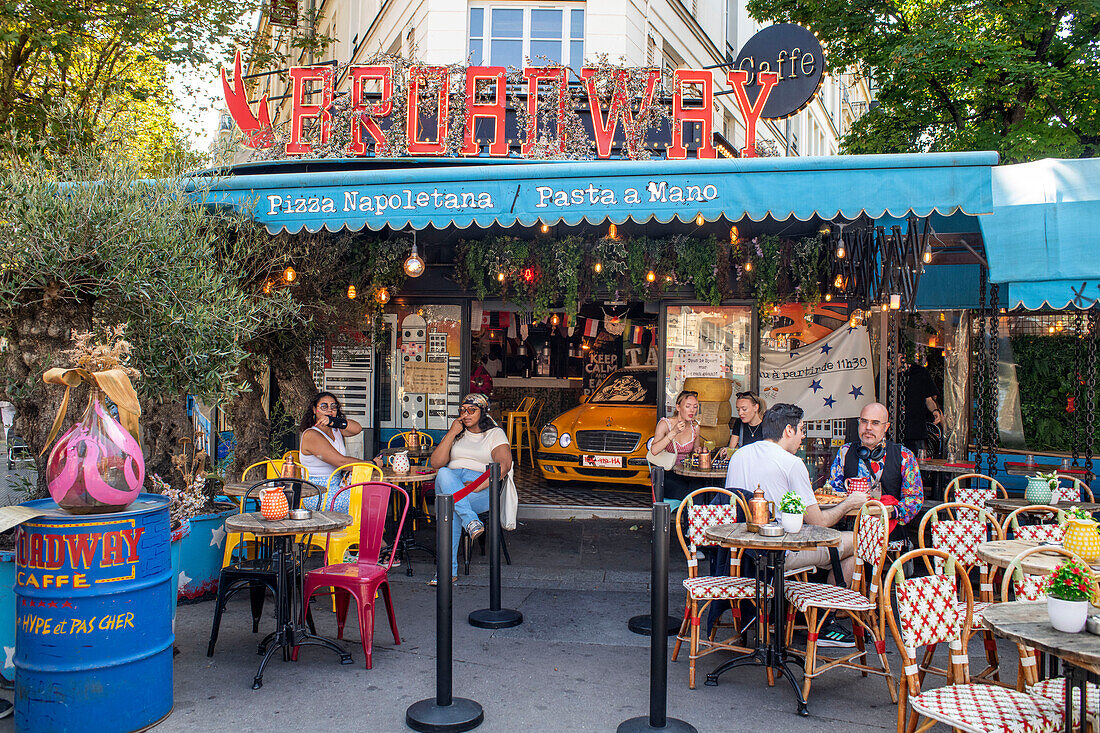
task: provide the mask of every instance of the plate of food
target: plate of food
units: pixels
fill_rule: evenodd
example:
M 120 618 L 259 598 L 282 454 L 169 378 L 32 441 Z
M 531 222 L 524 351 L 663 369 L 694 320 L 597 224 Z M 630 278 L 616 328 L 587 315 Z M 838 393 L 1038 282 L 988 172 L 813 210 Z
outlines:
M 845 497 L 841 495 L 833 494 L 827 494 L 815 493 L 815 497 L 820 505 L 835 505 L 844 501 Z

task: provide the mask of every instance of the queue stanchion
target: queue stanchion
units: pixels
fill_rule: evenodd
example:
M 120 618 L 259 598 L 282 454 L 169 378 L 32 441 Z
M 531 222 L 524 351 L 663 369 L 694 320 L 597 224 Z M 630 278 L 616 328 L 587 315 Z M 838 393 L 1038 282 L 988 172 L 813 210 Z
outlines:
M 522 624 L 523 616 L 518 610 L 501 608 L 501 545 L 500 494 L 501 486 L 500 465 L 494 462 L 489 465 L 490 472 L 488 490 L 490 494 L 489 522 L 490 586 L 490 608 L 472 611 L 468 618 L 470 624 L 478 628 L 491 629 L 509 628 Z
M 644 731 L 673 731 L 685 733 L 698 733 L 694 727 L 682 720 L 667 717 L 667 679 L 668 657 L 667 619 L 669 544 L 671 508 L 663 502 L 653 504 L 653 540 L 651 570 L 651 616 L 654 621 L 651 635 L 650 658 L 650 715 L 631 718 L 621 723 L 617 729 L 618 733 L 634 733 Z
M 643 614 L 632 617 L 628 620 L 628 629 L 634 633 L 648 636 L 652 634 L 653 622 L 651 614 Z M 663 504 L 664 494 L 664 469 L 659 466 L 651 466 L 651 476 L 655 504 Z M 667 615 L 667 604 L 663 611 L 666 615 L 665 629 L 668 636 L 677 635 L 679 619 Z
M 484 721 L 484 713 L 481 705 L 470 699 L 452 697 L 452 656 L 453 606 L 451 565 L 452 561 L 451 538 L 454 500 L 452 495 L 436 494 L 437 553 L 436 620 L 436 697 L 417 701 L 406 710 L 406 725 L 414 730 L 429 733 L 458 733 L 476 728 Z

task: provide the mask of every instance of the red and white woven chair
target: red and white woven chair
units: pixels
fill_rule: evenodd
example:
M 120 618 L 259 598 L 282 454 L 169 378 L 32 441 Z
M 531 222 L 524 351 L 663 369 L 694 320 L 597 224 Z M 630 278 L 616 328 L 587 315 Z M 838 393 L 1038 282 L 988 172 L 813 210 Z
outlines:
M 1003 525 L 1006 535 L 1011 535 L 1010 539 L 1015 539 L 1031 541 L 1038 543 L 1045 542 L 1061 543 L 1064 537 L 1064 526 L 1067 520 L 1065 512 L 1055 507 L 1047 505 L 1029 505 L 1017 509 L 1010 513 L 1005 520 Z M 1040 515 L 1040 519 L 1052 518 L 1053 522 L 1039 522 L 1021 525 L 1019 521 L 1021 517 L 1027 518 L 1033 515 Z
M 944 497 L 944 503 L 958 502 L 984 508 L 986 500 L 990 498 L 1007 498 L 1007 492 L 1001 483 L 987 475 L 976 473 L 959 475 L 952 479 L 945 488 Z M 964 510 L 959 512 L 958 519 L 976 519 L 976 515 L 971 512 Z M 988 486 L 981 486 L 982 481 L 988 482 Z M 968 481 L 968 485 L 963 485 L 962 481 Z
M 795 611 L 804 613 L 807 623 L 807 642 L 804 671 L 803 696 L 808 701 L 812 680 L 833 667 L 845 667 L 885 677 L 891 701 L 896 702 L 897 696 L 885 649 L 885 623 L 880 592 L 887 547 L 886 509 L 880 502 L 871 500 L 861 508 L 853 529 L 854 567 L 849 588 L 827 583 L 791 582 L 786 583 L 786 595 L 790 604 L 787 618 L 788 640 L 793 627 Z M 817 640 L 821 629 L 828 621 L 830 614 L 845 615 L 852 619 L 857 649 L 847 656 L 836 658 L 818 657 Z M 869 635 L 880 662 L 880 667 L 869 666 L 866 658 L 865 635 Z
M 931 548 L 949 553 L 968 573 L 977 568 L 979 575 L 979 600 L 973 603 L 973 627 L 965 642 L 969 643 L 971 636 L 982 633 L 988 666 L 973 678 L 977 681 L 999 680 L 999 664 L 995 639 L 992 632 L 981 627 L 982 612 L 994 601 L 993 582 L 989 565 L 978 556 L 978 548 L 984 541 L 1004 539 L 1004 533 L 992 514 L 983 508 L 958 502 L 952 502 L 937 506 L 927 512 L 921 521 L 918 532 L 919 547 L 925 548 L 926 529 L 930 523 Z M 946 676 L 946 670 L 930 666 L 935 649 L 933 644 L 927 651 L 921 665 L 922 676 L 926 671 Z M 926 556 L 924 560 L 929 572 L 933 572 L 934 559 Z M 950 517 L 957 513 L 958 519 L 940 519 L 941 514 Z
M 1058 554 L 1088 566 L 1079 556 L 1061 547 L 1053 546 L 1042 546 L 1027 549 L 1015 557 L 1006 569 L 1002 582 L 1001 593 L 1002 599 L 1008 600 L 1010 591 L 1016 601 L 1043 601 L 1046 597 L 1044 576 L 1025 573 L 1022 567 L 1024 560 L 1033 553 Z M 1017 689 L 1047 698 L 1060 705 L 1064 704 L 1065 694 L 1065 678 L 1039 680 L 1037 667 L 1038 651 L 1018 642 L 1019 664 L 1017 679 Z M 1087 720 L 1093 730 L 1097 730 L 1100 717 L 1097 712 L 1100 707 L 1100 688 L 1089 682 L 1086 686 Z M 1074 689 L 1073 711 L 1074 727 L 1080 727 L 1080 693 Z M 1093 581 L 1093 599 L 1100 593 L 1094 576 Z
M 1062 503 L 1073 504 L 1083 501 L 1093 502 L 1095 501 L 1092 490 L 1087 483 L 1073 476 L 1058 474 L 1059 481 L 1052 493 L 1052 501 L 1056 500 Z M 1062 480 L 1070 482 L 1069 485 L 1062 485 Z
M 899 649 L 903 665 L 898 704 L 897 730 L 920 733 L 941 722 L 955 729 L 974 732 L 1005 733 L 1009 732 L 1052 733 L 1062 728 L 1064 718 L 1060 706 L 1047 698 L 994 685 L 969 683 L 968 657 L 963 642 L 971 634 L 973 593 L 964 568 L 949 553 L 931 549 L 919 549 L 905 554 L 894 563 L 886 577 L 884 591 L 886 604 L 892 596 L 896 599 L 898 614 L 886 613 L 891 633 Z M 945 643 L 950 647 L 948 685 L 923 692 L 922 679 L 916 660 L 918 647 L 935 645 Z M 904 576 L 904 563 L 919 558 L 943 570 L 927 576 L 909 579 Z M 918 727 L 921 717 L 926 721 Z
M 739 601 L 755 601 L 755 578 L 740 578 L 740 553 L 731 553 L 730 576 L 699 576 L 697 553 L 699 548 L 718 546 L 704 537 L 704 530 L 711 525 L 737 523 L 739 507 L 744 517 L 748 512 L 741 497 L 729 490 L 717 488 L 705 488 L 691 492 L 680 504 L 676 512 L 675 525 L 678 539 L 686 558 L 689 577 L 682 582 L 687 593 L 683 620 L 674 646 L 672 660 L 676 661 L 681 645 L 686 640 L 689 644 L 689 688 L 695 689 L 696 664 L 698 659 L 720 649 L 746 652 L 750 650 L 733 643 L 740 633 L 725 640 L 716 640 L 711 636 L 701 639 L 700 630 L 703 615 L 712 601 L 732 601 L 735 627 L 739 627 Z M 721 505 L 705 503 L 719 494 L 729 497 L 729 503 Z M 770 586 L 765 586 L 766 592 L 770 597 Z

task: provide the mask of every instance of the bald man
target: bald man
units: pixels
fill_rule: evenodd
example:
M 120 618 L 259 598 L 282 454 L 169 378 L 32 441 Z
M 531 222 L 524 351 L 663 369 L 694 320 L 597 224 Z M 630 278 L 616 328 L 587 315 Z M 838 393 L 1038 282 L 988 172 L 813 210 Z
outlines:
M 890 423 L 889 412 L 883 404 L 875 402 L 864 407 L 859 416 L 859 443 L 846 444 L 839 450 L 832 464 L 829 483 L 834 490 L 840 492 L 846 491 L 846 479 L 863 476 L 871 481 L 873 497 L 881 491 L 883 502 L 890 505 L 891 516 L 897 523 L 891 533 L 891 539 L 900 539 L 904 534 L 904 525 L 916 516 L 923 503 L 924 491 L 918 464 L 914 455 L 908 448 L 886 439 Z

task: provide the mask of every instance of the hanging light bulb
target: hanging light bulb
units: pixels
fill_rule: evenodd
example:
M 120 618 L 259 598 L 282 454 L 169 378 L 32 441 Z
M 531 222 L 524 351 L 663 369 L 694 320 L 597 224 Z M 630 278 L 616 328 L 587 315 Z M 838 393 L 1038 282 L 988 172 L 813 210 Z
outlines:
M 843 240 L 838 240 L 838 241 L 835 253 L 838 259 L 844 259 L 846 255 L 846 250 L 844 246 Z
M 747 259 L 744 264 L 744 268 L 745 272 L 751 272 L 753 268 L 753 267 L 751 259 Z
M 896 293 L 891 293 L 889 301 L 889 305 L 890 309 L 895 310 L 899 310 L 901 306 L 901 299 L 900 294 Z
M 617 227 L 614 223 L 610 223 L 608 229 L 608 238 L 613 239 L 617 239 L 618 236 Z
M 274 287 L 274 283 L 270 278 L 263 283 L 262 290 L 264 294 L 270 294 Z
M 1052 325 L 1048 327 L 1048 331 L 1050 334 L 1054 334 L 1055 332 L 1055 327 Z
M 295 282 L 297 278 L 297 274 L 293 267 L 289 266 L 283 271 L 282 279 L 288 284 L 291 284 Z
M 497 281 L 503 283 L 505 279 L 505 273 L 502 271 L 497 273 Z
M 355 299 L 357 296 L 357 290 L 354 284 L 348 285 L 347 294 L 348 299 Z
M 390 299 L 390 294 L 386 288 L 379 288 L 375 295 L 376 301 L 380 304 L 386 304 Z
M 697 226 L 701 226 L 706 222 L 702 214 L 703 213 L 698 213 L 695 219 L 695 223 Z
M 556 313 L 551 316 L 550 320 L 551 324 L 551 325 L 555 326 L 559 325 L 560 321 L 560 317 Z
M 926 243 L 922 253 L 922 262 L 925 264 L 929 264 L 932 259 L 932 248 L 930 243 Z
M 414 230 L 412 248 L 410 253 L 403 263 L 403 269 L 408 276 L 413 278 L 421 276 L 425 270 L 425 264 L 423 259 L 419 256 L 416 241 L 416 234 Z
M 827 302 L 831 302 L 832 298 L 833 297 L 831 292 L 827 292 L 825 295 L 825 301 Z
M 730 230 L 730 240 L 731 244 L 735 244 L 739 238 L 739 230 L 737 226 L 733 225 Z
M 596 262 L 593 267 L 594 271 L 598 274 L 602 272 L 603 266 L 602 268 L 602 263 L 598 262 Z
M 656 274 L 653 270 L 647 271 L 646 278 L 647 282 L 651 283 L 655 282 L 656 278 Z
M 833 284 L 835 288 L 839 290 L 843 287 L 843 276 L 839 273 L 834 280 Z
M 544 222 L 541 226 L 541 232 L 544 234 L 548 233 L 549 229 L 549 225 L 545 223 Z

